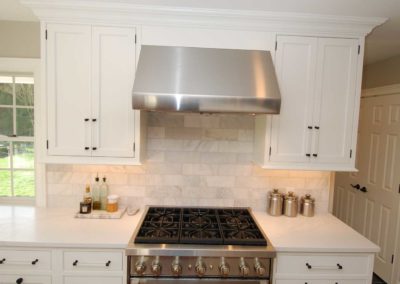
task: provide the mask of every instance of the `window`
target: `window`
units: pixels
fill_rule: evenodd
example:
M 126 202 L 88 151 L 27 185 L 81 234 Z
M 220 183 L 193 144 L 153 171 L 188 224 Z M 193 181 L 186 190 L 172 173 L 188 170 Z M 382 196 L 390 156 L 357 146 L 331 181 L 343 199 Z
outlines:
M 35 192 L 34 146 L 34 79 L 32 76 L 12 75 L 0 75 L 0 198 L 5 197 L 17 198 L 18 197 L 35 197 Z

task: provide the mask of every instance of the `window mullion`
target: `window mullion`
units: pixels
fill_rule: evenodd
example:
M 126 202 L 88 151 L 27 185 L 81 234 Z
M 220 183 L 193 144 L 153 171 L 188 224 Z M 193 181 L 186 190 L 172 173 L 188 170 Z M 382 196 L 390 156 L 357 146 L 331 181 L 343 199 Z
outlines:
M 13 91 L 13 135 L 16 135 L 17 131 L 16 120 L 16 93 L 15 80 L 15 76 L 11 77 L 13 78 L 12 93 Z
M 11 187 L 11 196 L 14 197 L 14 171 L 13 166 L 13 154 L 14 150 L 13 148 L 14 146 L 12 141 L 10 141 L 10 148 L 9 152 L 10 160 L 10 169 Z

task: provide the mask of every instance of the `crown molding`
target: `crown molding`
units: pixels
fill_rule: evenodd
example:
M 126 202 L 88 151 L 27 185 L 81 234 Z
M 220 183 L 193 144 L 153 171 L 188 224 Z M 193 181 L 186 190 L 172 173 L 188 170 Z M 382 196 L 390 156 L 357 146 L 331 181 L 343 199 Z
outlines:
M 380 87 L 365 89 L 362 92 L 362 97 L 373 97 L 378 96 L 389 95 L 400 94 L 400 84 L 391 84 L 393 85 L 388 85 Z
M 240 30 L 252 30 L 297 33 L 309 33 L 321 35 L 354 36 L 365 36 L 375 27 L 385 22 L 387 18 L 365 17 L 356 17 L 312 14 L 284 13 L 244 10 L 212 9 L 177 7 L 138 5 L 132 4 L 127 1 L 95 0 L 20 0 L 23 4 L 31 8 L 36 16 L 42 21 L 50 22 L 59 21 L 64 21 L 86 23 L 101 23 L 125 25 L 161 25 L 166 26 L 205 27 Z

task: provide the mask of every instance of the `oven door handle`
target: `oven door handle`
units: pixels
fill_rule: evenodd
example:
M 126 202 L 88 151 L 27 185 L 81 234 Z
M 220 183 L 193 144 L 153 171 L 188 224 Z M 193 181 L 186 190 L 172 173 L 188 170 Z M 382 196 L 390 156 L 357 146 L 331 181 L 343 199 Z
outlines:
M 131 278 L 130 280 L 130 284 L 153 284 L 170 283 L 168 284 L 183 282 L 181 283 L 197 284 L 201 284 L 203 283 L 210 284 L 227 283 L 226 279 L 220 278 L 222 279 L 209 279 L 201 278 L 203 279 L 193 278 L 177 278 L 169 279 L 171 278 L 166 279 L 158 278 L 147 278 L 143 277 L 141 278 Z M 261 280 L 247 279 L 249 280 L 243 279 L 230 279 L 229 283 L 246 284 L 270 284 L 269 280 L 264 280 L 266 279 Z

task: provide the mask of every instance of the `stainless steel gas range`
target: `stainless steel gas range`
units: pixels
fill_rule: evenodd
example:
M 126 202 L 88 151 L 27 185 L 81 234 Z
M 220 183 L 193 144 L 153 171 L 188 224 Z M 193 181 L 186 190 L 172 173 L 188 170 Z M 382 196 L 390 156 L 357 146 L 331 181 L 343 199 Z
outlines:
M 206 208 L 147 207 L 140 224 L 131 239 L 127 248 L 129 283 L 175 283 L 180 282 L 212 284 L 221 282 L 230 283 L 261 283 L 266 284 L 271 282 L 272 260 L 276 254 L 274 249 L 254 218 L 249 208 Z

